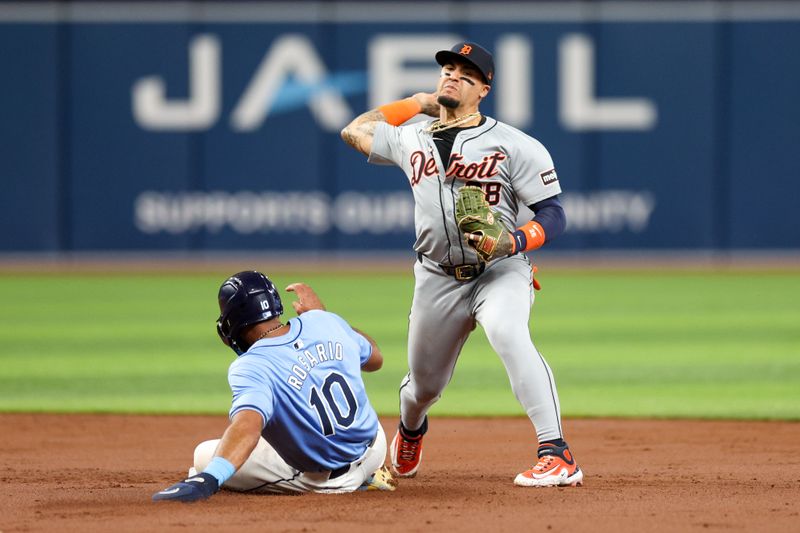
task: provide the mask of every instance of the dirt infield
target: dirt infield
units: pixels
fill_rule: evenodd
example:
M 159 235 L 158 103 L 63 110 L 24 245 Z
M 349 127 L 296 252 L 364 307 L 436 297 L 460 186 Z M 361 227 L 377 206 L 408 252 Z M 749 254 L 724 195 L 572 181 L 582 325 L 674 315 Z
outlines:
M 683 531 L 688 530 L 797 531 L 800 523 L 800 423 L 776 422 L 573 420 L 564 422 L 570 444 L 587 477 L 581 488 L 547 489 L 517 488 L 510 480 L 534 458 L 533 431 L 526 419 L 433 419 L 425 444 L 423 465 L 416 479 L 402 480 L 397 492 L 290 496 L 248 495 L 221 492 L 208 501 L 195 504 L 151 503 L 151 494 L 182 477 L 196 442 L 220 435 L 226 424 L 225 416 L 199 417 L 1 414 L 0 419 L 0 531 L 188 531 L 384 531 Z M 382 419 L 385 430 L 392 435 L 396 419 Z

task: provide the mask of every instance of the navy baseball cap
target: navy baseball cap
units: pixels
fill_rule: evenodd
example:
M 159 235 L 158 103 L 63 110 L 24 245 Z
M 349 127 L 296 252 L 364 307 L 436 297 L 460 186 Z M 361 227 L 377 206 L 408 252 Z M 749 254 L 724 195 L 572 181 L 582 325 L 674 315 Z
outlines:
M 479 45 L 473 42 L 460 42 L 452 47 L 450 50 L 443 50 L 436 53 L 435 58 L 438 63 L 442 66 L 455 59 L 468 62 L 476 68 L 483 76 L 487 84 L 491 85 L 494 77 L 494 64 L 492 54 Z

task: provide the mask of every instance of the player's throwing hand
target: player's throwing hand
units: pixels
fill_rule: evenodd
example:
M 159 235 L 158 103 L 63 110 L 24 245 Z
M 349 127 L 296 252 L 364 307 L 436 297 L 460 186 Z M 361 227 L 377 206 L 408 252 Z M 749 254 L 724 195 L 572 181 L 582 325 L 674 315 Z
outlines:
M 438 118 L 441 107 L 438 101 L 438 93 L 427 93 L 421 92 L 413 95 L 413 97 L 420 105 L 420 113 Z

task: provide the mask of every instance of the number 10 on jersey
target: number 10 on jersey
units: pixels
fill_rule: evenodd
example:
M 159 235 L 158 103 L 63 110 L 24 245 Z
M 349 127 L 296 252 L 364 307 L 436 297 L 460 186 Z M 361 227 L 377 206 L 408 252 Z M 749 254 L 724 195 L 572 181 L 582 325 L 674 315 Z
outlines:
M 320 389 L 312 387 L 309 401 L 311 406 L 316 410 L 324 436 L 330 436 L 336 433 L 331 419 L 331 415 L 337 426 L 347 428 L 354 422 L 358 406 L 356 399 L 349 384 L 341 374 L 334 372 L 326 377 Z M 337 397 L 341 400 L 337 402 Z

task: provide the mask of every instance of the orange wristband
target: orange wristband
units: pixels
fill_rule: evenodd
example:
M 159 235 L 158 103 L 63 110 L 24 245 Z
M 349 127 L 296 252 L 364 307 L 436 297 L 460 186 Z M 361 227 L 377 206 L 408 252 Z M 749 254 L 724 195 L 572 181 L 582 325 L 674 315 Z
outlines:
M 390 103 L 379 107 L 378 110 L 385 116 L 388 123 L 394 126 L 398 126 L 420 113 L 422 109 L 421 105 L 412 97 Z
M 525 252 L 540 248 L 545 243 L 545 233 L 543 228 L 538 222 L 530 221 L 516 230 L 512 235 L 515 245 L 515 252 L 520 251 Z

